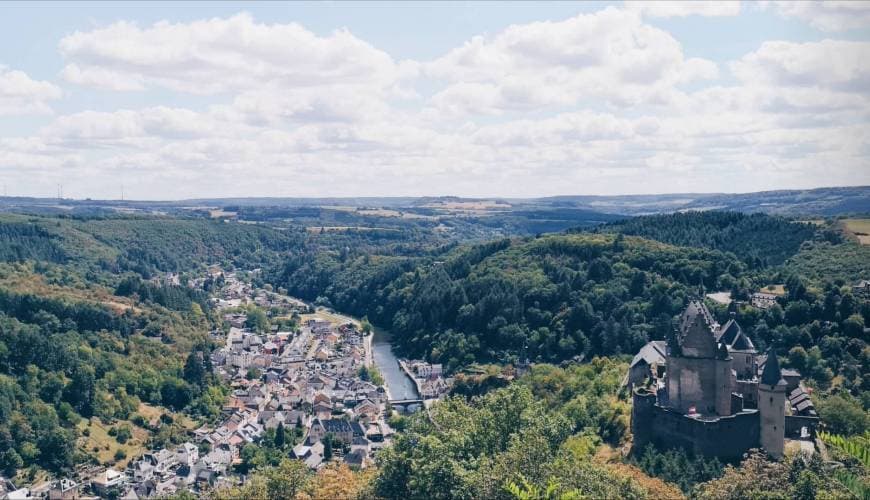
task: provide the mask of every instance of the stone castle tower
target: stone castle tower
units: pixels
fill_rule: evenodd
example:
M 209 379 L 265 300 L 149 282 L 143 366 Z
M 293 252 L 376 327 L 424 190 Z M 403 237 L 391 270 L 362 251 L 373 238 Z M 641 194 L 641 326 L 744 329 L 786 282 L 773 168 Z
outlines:
M 772 457 L 779 458 L 783 456 L 785 423 L 785 396 L 787 384 L 783 378 L 775 350 L 771 349 L 768 353 L 767 361 L 758 384 L 758 406 L 761 422 L 761 445 Z
M 700 301 L 691 301 L 680 319 L 675 345 L 668 345 L 666 383 L 669 405 L 683 413 L 695 412 L 700 414 L 725 416 L 732 414 L 731 395 L 735 385 L 731 367 L 732 359 L 726 347 L 716 342 L 715 333 L 718 326 L 706 308 Z

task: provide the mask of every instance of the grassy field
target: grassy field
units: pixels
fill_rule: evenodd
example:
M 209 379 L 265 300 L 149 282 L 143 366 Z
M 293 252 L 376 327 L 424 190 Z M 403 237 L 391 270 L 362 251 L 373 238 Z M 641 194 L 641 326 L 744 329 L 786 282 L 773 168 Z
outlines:
M 107 465 L 113 465 L 117 468 L 122 469 L 126 467 L 129 461 L 138 457 L 146 450 L 145 445 L 149 436 L 147 431 L 127 421 L 121 421 L 112 425 L 105 425 L 98 418 L 94 417 L 89 420 L 82 420 L 79 425 L 79 430 L 83 432 L 87 430 L 89 436 L 82 436 L 79 440 L 80 447 L 87 452 L 96 456 L 100 464 Z M 131 427 L 133 437 L 123 444 L 118 443 L 115 438 L 107 433 L 111 427 L 125 424 Z M 119 449 L 125 453 L 126 457 L 120 460 L 114 458 Z
M 345 323 L 351 322 L 355 323 L 359 328 L 359 322 L 350 317 L 332 313 L 322 308 L 318 308 L 317 312 L 313 314 L 305 314 L 301 315 L 301 323 L 304 325 L 308 320 L 316 317 L 330 322 L 336 325 L 347 324 Z
M 845 228 L 848 232 L 855 236 L 862 245 L 870 245 L 870 219 L 862 218 L 864 219 L 846 219 L 842 221 Z
M 504 209 L 511 208 L 510 204 L 504 202 L 493 200 L 479 200 L 477 201 L 440 201 L 434 202 L 424 205 L 424 207 L 431 208 L 437 208 L 449 210 L 468 211 L 499 209 Z
M 309 232 L 317 234 L 323 231 L 329 232 L 336 231 L 391 231 L 398 232 L 398 229 L 373 227 L 355 226 L 312 226 L 305 229 Z
M 79 430 L 82 434 L 78 441 L 79 447 L 84 451 L 95 456 L 100 464 L 122 469 L 126 467 L 129 462 L 138 458 L 146 451 L 150 433 L 147 429 L 140 427 L 128 420 L 121 420 L 107 425 L 96 417 L 89 419 L 83 419 L 79 424 Z M 146 422 L 157 419 L 164 414 L 170 414 L 177 425 L 185 431 L 192 431 L 198 427 L 198 423 L 189 417 L 180 413 L 173 413 L 164 408 L 141 403 L 136 412 L 145 418 Z M 114 436 L 109 435 L 109 428 L 123 426 L 129 426 L 133 437 L 121 445 Z M 125 453 L 126 457 L 119 460 L 114 459 L 119 450 Z M 88 435 L 83 435 L 86 428 Z
M 235 217 L 237 214 L 237 212 L 231 211 L 225 211 L 221 209 L 216 209 L 214 210 L 210 210 L 209 213 L 211 218 L 228 217 Z
M 90 283 L 83 282 L 80 278 L 58 266 L 42 274 L 35 272 L 31 264 L 5 264 L 0 266 L 0 286 L 18 293 L 24 293 L 48 297 L 60 298 L 75 302 L 95 302 L 109 306 L 119 314 L 130 308 L 137 313 L 141 313 L 142 309 L 133 306 L 133 299 L 113 295 L 109 289 Z

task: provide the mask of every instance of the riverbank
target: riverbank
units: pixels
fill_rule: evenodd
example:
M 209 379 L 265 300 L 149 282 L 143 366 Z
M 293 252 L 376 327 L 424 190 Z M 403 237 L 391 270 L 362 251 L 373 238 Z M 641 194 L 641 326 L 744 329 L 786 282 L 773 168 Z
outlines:
M 422 395 L 423 395 L 422 381 L 414 376 L 407 363 L 403 360 L 399 360 L 398 362 L 401 368 L 405 373 L 413 382 L 420 397 L 424 399 Z

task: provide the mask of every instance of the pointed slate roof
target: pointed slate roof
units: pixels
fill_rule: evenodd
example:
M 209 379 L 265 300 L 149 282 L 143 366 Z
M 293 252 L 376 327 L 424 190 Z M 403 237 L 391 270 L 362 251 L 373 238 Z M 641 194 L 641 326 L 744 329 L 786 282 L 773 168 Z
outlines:
M 787 385 L 786 381 L 783 379 L 782 374 L 776 353 L 772 348 L 768 352 L 767 360 L 759 383 L 771 386 L 783 385 Z
M 731 345 L 731 349 L 737 351 L 755 351 L 755 347 L 751 340 L 742 332 Z
M 732 318 L 726 322 L 724 326 L 720 328 L 717 340 L 730 346 L 737 338 L 742 331 L 742 330 L 738 323 Z
M 691 300 L 687 306 L 680 319 L 680 328 L 681 334 L 685 335 L 693 323 L 695 323 L 700 318 L 706 327 L 712 330 L 715 322 L 712 315 L 704 304 L 698 300 Z
M 717 331 L 717 341 L 723 343 L 728 346 L 729 350 L 734 351 L 755 351 L 755 346 L 733 317 Z
M 676 335 L 676 346 L 670 346 L 671 352 L 683 357 L 710 358 L 719 356 L 716 338 L 716 334 L 719 326 L 703 303 L 697 300 L 691 300 L 681 317 Z

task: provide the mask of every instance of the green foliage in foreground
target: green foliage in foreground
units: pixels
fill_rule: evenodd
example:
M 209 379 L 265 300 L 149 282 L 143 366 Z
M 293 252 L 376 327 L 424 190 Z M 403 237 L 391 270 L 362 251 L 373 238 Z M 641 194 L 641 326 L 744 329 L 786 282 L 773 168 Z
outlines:
M 609 405 L 617 396 L 612 377 L 626 365 L 609 360 L 595 360 L 594 364 L 565 370 L 551 366 L 536 367 L 527 379 L 467 401 L 457 397 L 449 398 L 431 408 L 431 421 L 424 413 L 412 417 L 405 432 L 397 437 L 393 446 L 384 450 L 378 459 L 380 469 L 374 483 L 374 492 L 385 498 L 511 498 L 519 486 L 525 492 L 547 491 L 552 498 L 569 498 L 575 494 L 594 497 L 622 498 L 643 496 L 644 490 L 629 478 L 621 477 L 589 458 L 595 448 L 596 428 L 600 425 L 598 412 L 585 410 Z M 593 372 L 604 374 L 602 383 L 594 379 Z M 573 402 L 569 409 L 564 401 Z
M 650 444 L 638 457 L 634 458 L 633 462 L 648 475 L 659 478 L 670 483 L 678 485 L 683 492 L 689 494 L 695 485 L 715 479 L 721 476 L 724 471 L 722 463 L 717 458 L 708 458 L 701 456 L 691 457 L 683 449 L 673 449 L 662 452 Z
M 848 498 L 853 495 L 843 484 L 835 480 L 834 472 L 825 466 L 817 453 L 810 460 L 800 455 L 785 458 L 781 461 L 771 461 L 762 452 L 755 450 L 738 467 L 727 465 L 721 478 L 699 485 L 692 496 L 702 499 L 743 499 L 750 498 L 783 499 Z

